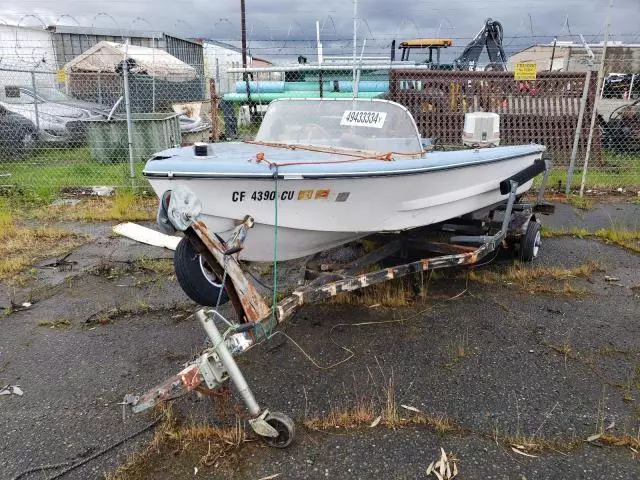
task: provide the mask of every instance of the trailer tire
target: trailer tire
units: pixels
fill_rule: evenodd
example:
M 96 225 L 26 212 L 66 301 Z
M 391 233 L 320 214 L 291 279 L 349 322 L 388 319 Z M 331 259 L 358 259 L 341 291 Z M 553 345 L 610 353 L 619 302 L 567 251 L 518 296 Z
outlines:
M 525 262 L 530 262 L 537 258 L 541 242 L 541 224 L 534 220 L 531 220 L 528 225 L 525 234 L 522 238 L 520 245 L 520 259 Z
M 220 305 L 224 304 L 228 302 L 228 297 L 220 281 L 217 277 L 209 268 L 203 257 L 197 253 L 187 238 L 183 238 L 178 244 L 174 253 L 174 268 L 178 282 L 185 293 L 191 300 L 202 306 L 215 307 L 218 303 L 218 296 L 220 296 Z

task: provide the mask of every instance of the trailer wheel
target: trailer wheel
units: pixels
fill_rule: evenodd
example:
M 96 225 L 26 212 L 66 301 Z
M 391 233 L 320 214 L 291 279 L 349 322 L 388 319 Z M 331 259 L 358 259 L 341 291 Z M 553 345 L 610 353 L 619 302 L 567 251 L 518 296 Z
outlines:
M 228 302 L 228 297 L 220 281 L 201 255 L 197 253 L 187 238 L 183 238 L 179 243 L 174 253 L 174 267 L 177 279 L 181 287 L 187 296 L 192 300 L 202 306 L 206 306 L 215 307 L 218 302 L 218 297 L 220 294 L 220 305 Z
M 532 221 L 528 224 L 526 232 L 520 243 L 520 259 L 525 262 L 530 262 L 537 258 L 541 244 L 541 239 L 540 224 L 536 221 Z
M 266 419 L 267 423 L 272 427 L 277 430 L 279 436 L 274 438 L 270 437 L 261 437 L 268 445 L 277 448 L 286 448 L 292 443 L 295 433 L 295 425 L 289 416 L 277 412 L 270 412 Z

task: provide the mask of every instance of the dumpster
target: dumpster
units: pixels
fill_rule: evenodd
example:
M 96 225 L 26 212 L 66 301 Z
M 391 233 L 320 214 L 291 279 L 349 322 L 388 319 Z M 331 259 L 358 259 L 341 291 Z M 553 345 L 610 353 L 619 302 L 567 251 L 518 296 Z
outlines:
M 137 113 L 132 115 L 134 161 L 146 161 L 155 153 L 168 148 L 181 145 L 181 135 L 178 114 L 172 113 Z M 92 159 L 99 163 L 120 163 L 129 161 L 127 126 L 126 117 L 117 117 L 109 120 L 105 119 L 90 120 L 86 121 L 87 127 L 87 137 Z

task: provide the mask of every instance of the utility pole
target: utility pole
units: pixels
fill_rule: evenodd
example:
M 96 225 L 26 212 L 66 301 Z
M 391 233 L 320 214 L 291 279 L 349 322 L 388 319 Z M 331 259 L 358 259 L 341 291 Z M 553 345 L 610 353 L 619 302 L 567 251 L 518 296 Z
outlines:
M 242 64 L 243 70 L 247 68 L 247 50 L 246 19 L 246 15 L 245 0 L 241 0 L 241 37 L 242 47 L 241 45 L 242 53 Z M 243 79 L 245 82 L 246 87 L 247 99 L 249 106 L 250 111 L 253 111 L 253 108 L 251 100 L 251 96 L 249 78 L 249 76 L 246 70 L 243 73 Z

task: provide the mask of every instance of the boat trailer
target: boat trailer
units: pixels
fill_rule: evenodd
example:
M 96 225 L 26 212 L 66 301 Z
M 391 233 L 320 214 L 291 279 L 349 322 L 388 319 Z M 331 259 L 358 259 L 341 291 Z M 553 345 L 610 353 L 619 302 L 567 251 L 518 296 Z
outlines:
M 209 395 L 230 380 L 240 395 L 251 417 L 248 421 L 255 433 L 273 447 L 285 448 L 292 442 L 295 432 L 294 423 L 287 415 L 261 408 L 257 402 L 234 358 L 253 346 L 269 338 L 272 331 L 305 304 L 320 301 L 344 292 L 349 292 L 414 273 L 476 264 L 500 248 L 513 248 L 518 245 L 521 260 L 532 260 L 537 256 L 540 243 L 540 225 L 535 214 L 552 214 L 555 206 L 542 202 L 551 165 L 548 160 L 536 160 L 533 164 L 500 183 L 500 192 L 508 198 L 488 211 L 490 221 L 461 221 L 462 225 L 449 222 L 438 226 L 441 233 L 459 232 L 445 243 L 425 241 L 413 232 L 387 243 L 337 271 L 320 273 L 270 308 L 243 270 L 238 259 L 245 238 L 254 222 L 249 215 L 235 229 L 227 242 L 209 230 L 198 218 L 202 205 L 190 190 L 182 188 L 165 193 L 160 201 L 158 223 L 163 230 L 172 229 L 182 231 L 197 252 L 202 256 L 221 282 L 237 315 L 238 322 L 233 322 L 224 317 L 217 308 L 201 308 L 195 314 L 212 344 L 179 372 L 141 396 L 126 395 L 124 401 L 136 414 L 191 391 Z M 365 269 L 408 247 L 414 247 L 432 254 L 421 259 L 363 274 Z M 517 200 L 517 188 L 543 172 L 544 176 L 535 201 L 523 204 Z M 501 222 L 493 219 L 495 213 L 503 215 Z M 217 325 L 227 325 L 223 333 Z

